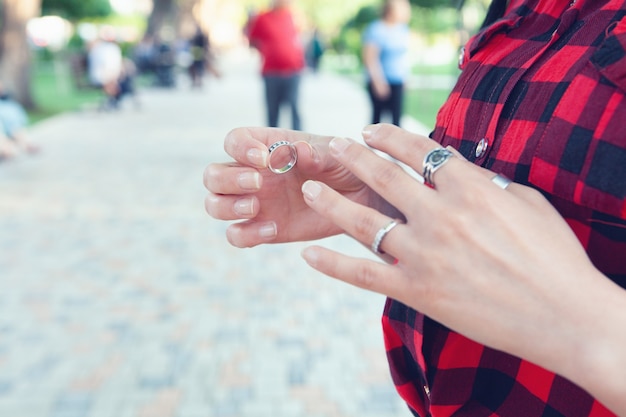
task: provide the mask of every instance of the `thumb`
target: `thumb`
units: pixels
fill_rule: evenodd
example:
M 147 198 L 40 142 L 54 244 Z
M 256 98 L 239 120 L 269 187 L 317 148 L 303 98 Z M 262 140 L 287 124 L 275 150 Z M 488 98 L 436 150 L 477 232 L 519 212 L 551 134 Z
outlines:
M 309 142 L 305 141 L 300 141 L 292 143 L 295 147 L 298 156 L 297 167 L 301 172 L 309 174 L 317 173 L 332 169 L 338 165 L 337 161 L 330 155 L 329 151 L 328 144 L 332 138 L 325 138 L 318 140 L 313 140 Z

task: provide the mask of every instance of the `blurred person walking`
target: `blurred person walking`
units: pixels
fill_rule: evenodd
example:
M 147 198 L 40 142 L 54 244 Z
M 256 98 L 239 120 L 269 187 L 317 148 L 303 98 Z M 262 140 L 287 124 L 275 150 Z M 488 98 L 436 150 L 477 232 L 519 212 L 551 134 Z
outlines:
M 191 88 L 202 88 L 204 79 L 205 72 L 207 71 L 212 75 L 216 77 L 220 77 L 219 71 L 215 68 L 214 57 L 212 52 L 211 45 L 208 35 L 203 32 L 202 29 L 198 28 L 195 34 L 189 41 L 189 47 L 191 58 L 191 62 L 188 68 L 188 72 L 191 80 Z
M 262 57 L 263 62 L 261 71 L 265 87 L 265 96 L 268 127 L 278 127 L 279 115 L 281 106 L 286 103 L 290 106 L 292 127 L 295 130 L 301 130 L 301 120 L 298 103 L 301 74 L 305 64 L 304 49 L 290 9 L 291 0 L 273 0 L 271 9 L 261 13 L 250 22 L 248 34 L 250 45 L 258 49 Z
M 389 112 L 394 125 L 400 126 L 400 121 L 403 110 L 404 86 L 410 70 L 408 61 L 409 39 L 409 31 L 408 24 L 411 14 L 411 7 L 408 0 L 385 0 L 382 11 L 381 18 L 371 23 L 364 32 L 362 54 L 366 72 L 367 86 L 372 107 L 372 123 L 379 123 L 384 112 Z

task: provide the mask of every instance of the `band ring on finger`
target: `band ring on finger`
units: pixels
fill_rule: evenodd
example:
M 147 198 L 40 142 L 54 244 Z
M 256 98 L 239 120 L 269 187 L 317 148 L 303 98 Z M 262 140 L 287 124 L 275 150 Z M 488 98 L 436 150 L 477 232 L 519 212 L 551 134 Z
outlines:
M 443 166 L 454 154 L 447 149 L 443 148 L 437 148 L 428 152 L 424 158 L 423 163 L 423 176 L 425 184 L 432 188 L 436 188 L 433 180 L 435 172 Z
M 386 225 L 377 231 L 377 232 L 371 245 L 371 250 L 376 254 L 380 255 L 384 255 L 386 253 L 380 249 L 380 245 L 387 234 L 395 227 L 400 223 L 396 220 L 392 220 Z
M 269 152 L 268 167 L 271 171 L 277 174 L 283 174 L 287 172 L 293 168 L 296 164 L 297 160 L 297 152 L 295 146 L 291 143 L 287 141 L 278 141 L 271 145 L 268 149 Z M 287 163 L 279 167 L 274 167 L 272 164 L 273 156 L 276 164 L 276 160 L 281 159 L 280 157 L 276 157 L 277 153 L 275 151 L 280 148 L 286 146 L 289 150 L 289 156 L 290 158 Z
M 512 183 L 512 180 L 501 174 L 497 174 L 490 180 L 499 187 L 504 190 L 506 190 L 508 186 Z

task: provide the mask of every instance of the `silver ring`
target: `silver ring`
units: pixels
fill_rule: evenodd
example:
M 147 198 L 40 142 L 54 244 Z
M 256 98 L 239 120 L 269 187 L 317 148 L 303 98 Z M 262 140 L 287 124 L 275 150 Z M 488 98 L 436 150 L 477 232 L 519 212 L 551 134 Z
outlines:
M 437 148 L 428 152 L 424 158 L 423 165 L 423 173 L 424 183 L 432 188 L 436 188 L 435 187 L 433 180 L 434 173 L 442 166 L 453 156 L 452 152 L 444 148 Z
M 396 226 L 399 224 L 397 220 L 393 220 L 382 228 L 378 230 L 376 234 L 373 242 L 371 245 L 371 249 L 374 253 L 382 255 L 386 253 L 380 249 L 380 245 L 385 236 Z
M 508 186 L 512 183 L 512 180 L 501 174 L 497 174 L 490 180 L 499 187 L 504 190 L 506 190 Z
M 287 141 L 278 141 L 271 145 L 268 149 L 269 150 L 268 167 L 271 171 L 277 174 L 282 174 L 287 172 L 293 168 L 296 164 L 297 160 L 297 153 L 296 149 L 294 145 Z M 283 146 L 288 146 L 290 151 L 290 160 L 283 166 L 278 168 L 272 167 L 272 153 L 276 150 Z

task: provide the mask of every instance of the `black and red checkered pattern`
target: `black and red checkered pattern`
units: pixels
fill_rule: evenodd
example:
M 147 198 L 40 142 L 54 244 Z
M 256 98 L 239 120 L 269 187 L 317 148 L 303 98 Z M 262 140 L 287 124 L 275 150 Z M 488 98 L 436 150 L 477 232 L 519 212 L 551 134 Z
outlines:
M 444 146 L 451 145 L 475 163 L 542 191 L 572 227 L 596 266 L 619 285 L 626 288 L 626 0 L 511 0 L 504 17 L 474 36 L 465 47 L 461 63 L 462 73 L 456 86 L 439 113 L 432 137 Z M 388 300 L 383 317 L 383 327 L 392 376 L 398 390 L 415 414 L 420 416 L 551 417 L 613 416 L 610 412 L 584 391 L 565 379 L 519 358 L 485 347 L 455 333 L 417 312 L 393 300 Z

